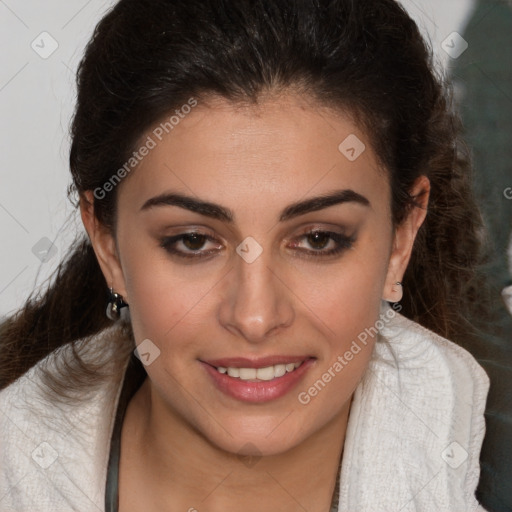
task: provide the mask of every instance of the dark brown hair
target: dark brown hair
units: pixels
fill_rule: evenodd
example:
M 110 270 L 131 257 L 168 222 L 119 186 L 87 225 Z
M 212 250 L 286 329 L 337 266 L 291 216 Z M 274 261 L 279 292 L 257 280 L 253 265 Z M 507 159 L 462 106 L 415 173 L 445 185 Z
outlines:
M 292 89 L 328 108 L 350 111 L 364 129 L 389 176 L 392 192 L 391 208 L 395 226 L 401 222 L 415 201 L 408 193 L 415 179 L 424 174 L 431 180 L 431 195 L 427 218 L 420 230 L 404 280 L 403 314 L 441 335 L 466 346 L 474 329 L 468 319 L 478 317 L 483 307 L 475 302 L 476 273 L 483 233 L 481 219 L 472 196 L 470 168 L 458 135 L 461 125 L 452 110 L 449 90 L 434 70 L 431 51 L 406 11 L 395 0 L 121 0 L 98 23 L 77 72 L 78 97 L 71 133 L 70 167 L 73 179 L 70 196 L 101 188 L 126 163 L 143 133 L 193 97 L 199 101 L 218 96 L 234 103 L 257 103 L 262 93 Z M 0 367 L 0 387 L 6 386 L 51 352 L 65 344 L 93 336 L 112 324 L 105 316 L 107 286 L 88 239 L 78 239 L 44 293 L 30 298 L 22 309 L 4 324 L 1 334 Z M 117 188 L 94 203 L 97 219 L 115 232 Z M 99 370 L 81 362 L 77 351 L 77 365 L 67 368 L 66 383 L 100 379 Z M 133 346 L 129 328 L 119 335 L 130 342 L 118 346 L 123 358 Z

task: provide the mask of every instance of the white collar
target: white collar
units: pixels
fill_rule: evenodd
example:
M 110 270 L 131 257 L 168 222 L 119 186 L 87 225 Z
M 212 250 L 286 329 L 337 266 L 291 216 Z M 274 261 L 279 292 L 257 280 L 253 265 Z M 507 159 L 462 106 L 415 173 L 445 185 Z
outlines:
M 339 512 L 412 511 L 452 512 L 457 511 L 484 510 L 476 501 L 474 494 L 480 477 L 479 456 L 485 430 L 484 410 L 489 386 L 489 377 L 469 352 L 452 342 L 439 336 L 391 309 L 384 301 L 381 308 L 381 319 L 385 320 L 368 367 L 355 392 L 347 427 L 340 478 Z

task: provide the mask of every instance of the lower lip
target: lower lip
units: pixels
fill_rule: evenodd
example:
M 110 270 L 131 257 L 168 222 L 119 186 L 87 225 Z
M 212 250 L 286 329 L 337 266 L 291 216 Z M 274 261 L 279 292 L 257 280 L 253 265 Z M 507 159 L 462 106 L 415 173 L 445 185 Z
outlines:
M 218 372 L 216 368 L 208 364 L 201 362 L 211 377 L 216 387 L 227 395 L 238 400 L 254 403 L 262 403 L 277 399 L 285 395 L 293 389 L 313 364 L 315 359 L 307 359 L 296 369 L 270 381 L 251 382 L 231 377 L 229 375 Z

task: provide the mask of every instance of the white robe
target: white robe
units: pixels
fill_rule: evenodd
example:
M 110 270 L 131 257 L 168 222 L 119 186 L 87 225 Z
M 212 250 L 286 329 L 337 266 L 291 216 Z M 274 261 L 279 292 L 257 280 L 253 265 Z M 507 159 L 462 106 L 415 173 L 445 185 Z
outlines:
M 474 497 L 479 478 L 479 456 L 485 431 L 484 411 L 490 381 L 483 369 L 467 351 L 404 317 L 383 303 L 379 338 L 375 346 L 369 366 L 356 390 L 349 415 L 340 478 L 339 512 L 484 512 Z M 0 393 L 0 512 L 94 512 L 103 511 L 110 439 L 122 383 L 122 375 L 104 385 L 74 406 L 47 400 L 42 393 L 38 365 Z M 108 343 L 109 329 L 91 340 L 89 345 Z M 69 347 L 62 347 L 60 354 L 65 354 Z

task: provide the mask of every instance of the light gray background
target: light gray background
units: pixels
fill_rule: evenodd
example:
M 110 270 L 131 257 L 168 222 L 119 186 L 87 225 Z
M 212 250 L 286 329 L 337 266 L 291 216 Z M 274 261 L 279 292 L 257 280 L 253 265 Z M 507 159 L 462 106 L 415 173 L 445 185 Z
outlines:
M 97 22 L 115 1 L 87 0 L 0 0 L 0 43 L 2 50 L 0 73 L 0 221 L 0 317 L 8 314 L 20 307 L 30 291 L 47 279 L 65 253 L 77 229 L 83 229 L 78 215 L 74 214 L 67 220 L 74 211 L 65 194 L 70 181 L 68 166 L 69 138 L 68 132 L 75 99 L 74 74 L 84 48 Z M 424 33 L 431 39 L 440 67 L 449 66 L 453 61 L 441 47 L 442 41 L 454 31 L 461 33 L 475 6 L 475 0 L 402 0 Z M 59 46 L 48 58 L 42 58 L 30 45 L 39 45 L 39 52 L 50 49 L 50 38 L 39 35 L 47 31 Z

